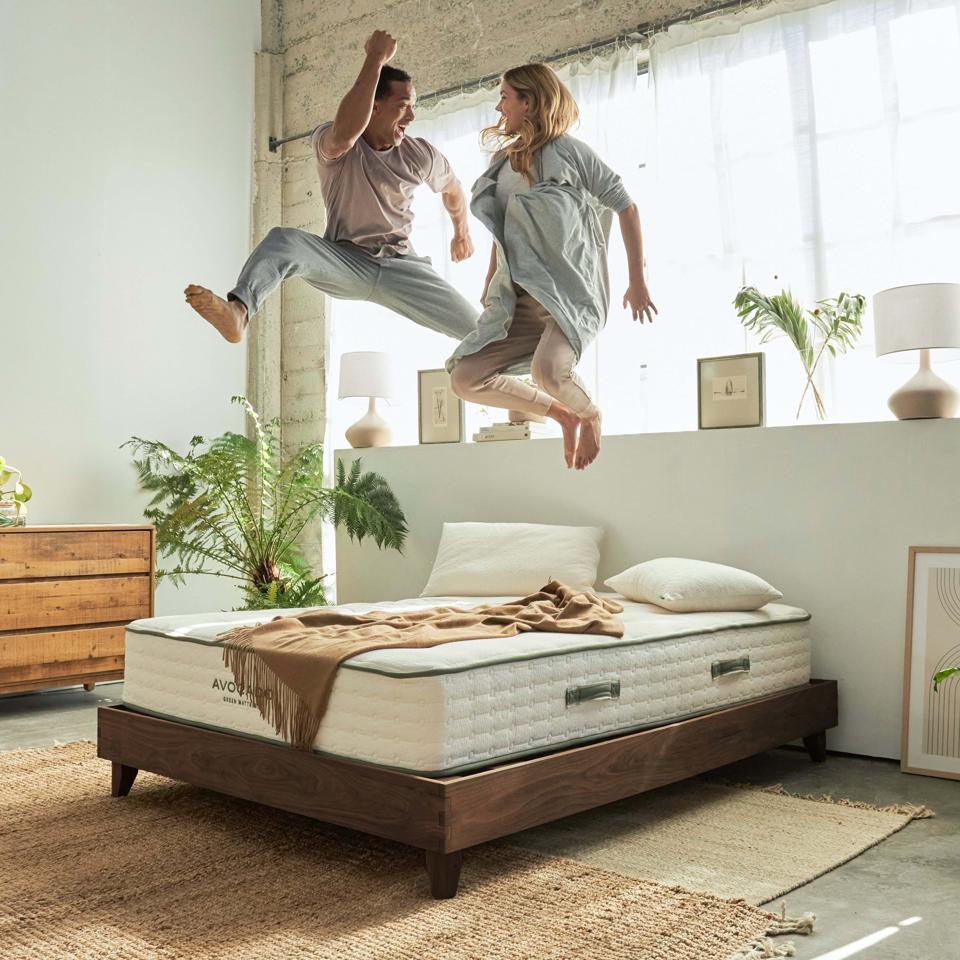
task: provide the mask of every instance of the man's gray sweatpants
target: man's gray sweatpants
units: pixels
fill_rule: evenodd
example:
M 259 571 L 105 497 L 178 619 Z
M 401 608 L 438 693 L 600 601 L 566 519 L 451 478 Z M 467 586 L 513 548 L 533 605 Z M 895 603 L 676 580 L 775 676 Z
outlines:
M 410 256 L 375 257 L 353 244 L 343 241 L 331 241 L 296 228 L 274 227 L 254 250 L 241 272 L 237 285 L 228 295 L 228 299 L 238 299 L 247 307 L 248 317 L 253 317 L 264 301 L 285 278 L 299 276 L 318 289 L 338 299 L 369 301 L 383 306 L 421 325 L 459 340 L 475 330 L 479 312 L 457 291 L 436 273 L 429 258 Z

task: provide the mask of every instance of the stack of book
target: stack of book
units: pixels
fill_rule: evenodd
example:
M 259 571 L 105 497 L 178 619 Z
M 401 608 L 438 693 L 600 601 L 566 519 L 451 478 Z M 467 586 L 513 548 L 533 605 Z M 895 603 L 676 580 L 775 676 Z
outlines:
M 473 441 L 482 442 L 502 440 L 527 439 L 551 435 L 546 424 L 528 421 L 513 421 L 493 424 L 489 426 L 481 427 L 477 433 L 473 434 Z

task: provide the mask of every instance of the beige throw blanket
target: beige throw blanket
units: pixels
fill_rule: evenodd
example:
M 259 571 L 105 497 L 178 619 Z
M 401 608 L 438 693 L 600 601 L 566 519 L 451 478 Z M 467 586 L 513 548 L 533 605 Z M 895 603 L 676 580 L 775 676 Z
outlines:
M 236 682 L 278 734 L 298 748 L 310 750 L 328 704 L 338 666 L 343 661 L 364 652 L 391 647 L 420 648 L 463 640 L 508 637 L 530 631 L 591 634 L 622 637 L 624 624 L 613 615 L 624 611 L 619 603 L 551 581 L 535 594 L 501 605 L 482 605 L 470 609 L 443 607 L 400 613 L 381 611 L 360 614 L 324 609 L 304 613 L 297 617 L 280 617 L 258 626 L 238 628 L 218 636 L 224 645 L 224 662 L 232 672 Z

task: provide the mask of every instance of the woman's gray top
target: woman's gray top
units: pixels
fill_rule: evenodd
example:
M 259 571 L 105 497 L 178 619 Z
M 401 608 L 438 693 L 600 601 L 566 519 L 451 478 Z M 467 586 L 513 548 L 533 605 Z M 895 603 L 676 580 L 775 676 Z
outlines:
M 508 195 L 505 205 L 497 200 L 497 180 L 507 158 L 501 155 L 473 185 L 471 211 L 493 234 L 497 251 L 497 265 L 476 330 L 467 336 L 447 362 L 450 371 L 459 359 L 507 336 L 516 303 L 515 284 L 523 288 L 551 314 L 579 357 L 605 324 L 609 303 L 606 245 L 612 211 L 619 213 L 633 203 L 621 180 L 584 142 L 565 134 L 541 148 L 535 162 L 537 181 L 529 190 Z M 529 373 L 530 356 L 505 371 L 514 374 Z

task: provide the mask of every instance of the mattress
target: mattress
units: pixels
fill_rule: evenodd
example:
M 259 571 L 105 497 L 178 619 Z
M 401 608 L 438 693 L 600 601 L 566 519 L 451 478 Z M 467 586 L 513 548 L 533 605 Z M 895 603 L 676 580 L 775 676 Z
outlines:
M 321 753 L 429 776 L 450 775 L 693 716 L 804 684 L 810 677 L 809 615 L 800 608 L 774 603 L 752 612 L 677 613 L 616 597 L 623 605 L 623 638 L 531 632 L 514 637 L 461 641 L 423 649 L 387 649 L 360 654 L 342 663 L 313 749 Z M 231 628 L 300 612 L 288 610 L 159 617 L 132 622 L 127 629 L 123 702 L 135 711 L 272 741 L 281 739 L 236 687 L 215 636 Z M 445 597 L 367 604 L 345 604 L 337 609 L 353 612 L 417 610 L 439 605 L 471 606 L 510 600 L 502 597 Z

